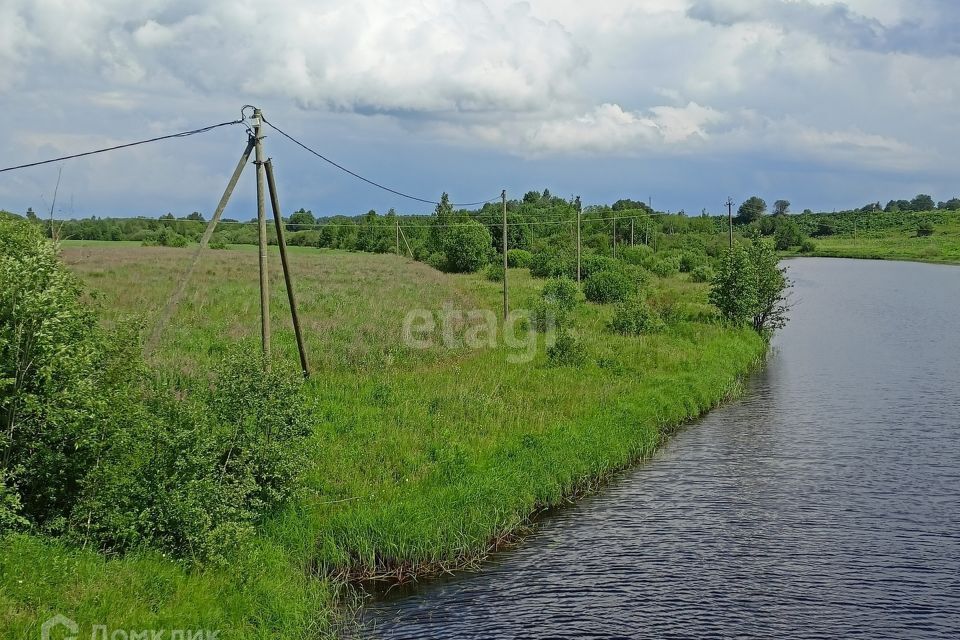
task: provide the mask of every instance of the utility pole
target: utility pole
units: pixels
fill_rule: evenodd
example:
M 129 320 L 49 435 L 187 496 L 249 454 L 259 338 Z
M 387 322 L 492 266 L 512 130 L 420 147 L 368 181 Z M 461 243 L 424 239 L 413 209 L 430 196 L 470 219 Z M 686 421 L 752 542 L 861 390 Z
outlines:
M 310 378 L 310 370 L 298 313 L 298 308 L 294 291 L 285 240 L 283 222 L 279 199 L 272 166 L 272 162 L 269 157 L 264 164 L 277 236 L 278 245 L 293 325 L 299 353 L 302 371 L 305 378 Z
M 397 217 L 395 218 L 396 232 L 396 255 L 399 256 L 400 254 L 400 235 L 399 218 Z
M 613 238 L 612 236 L 613 244 L 613 257 L 616 258 L 617 254 L 617 234 L 616 230 L 617 222 L 617 218 L 615 215 L 612 222 L 612 228 Z
M 728 234 L 729 248 L 732 249 L 733 247 L 733 232 L 732 211 L 732 207 L 734 203 L 732 197 L 728 197 L 727 201 L 725 203 L 728 209 Z
M 631 218 L 630 233 L 630 237 L 631 247 L 633 247 L 635 243 L 634 242 L 634 222 L 635 220 L 632 216 Z
M 269 370 L 271 353 L 270 342 L 270 318 L 267 249 L 268 243 L 265 210 L 264 165 L 262 136 L 262 114 L 260 109 L 255 109 L 253 116 L 253 129 L 255 141 L 255 155 L 257 202 L 259 258 L 262 352 L 265 370 Z
M 508 317 L 508 276 L 507 272 L 508 268 L 507 251 L 508 251 L 507 242 L 507 211 L 506 192 L 504 189 L 501 194 L 502 202 L 502 234 L 503 272 L 503 316 L 505 323 Z
M 575 197 L 575 203 L 577 214 L 577 282 L 579 286 L 581 282 L 581 218 L 582 206 L 580 196 Z

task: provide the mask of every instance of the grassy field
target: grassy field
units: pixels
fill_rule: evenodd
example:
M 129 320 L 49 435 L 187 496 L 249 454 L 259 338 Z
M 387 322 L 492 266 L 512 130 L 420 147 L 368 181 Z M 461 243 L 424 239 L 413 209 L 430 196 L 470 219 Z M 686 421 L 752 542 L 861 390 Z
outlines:
M 113 629 L 218 629 L 220 638 L 308 638 L 336 634 L 352 591 L 342 588 L 347 579 L 396 581 L 476 564 L 493 548 L 511 542 L 529 526 L 531 516 L 594 488 L 612 473 L 652 453 L 672 429 L 723 401 L 763 356 L 766 344 L 752 330 L 733 330 L 716 323 L 706 301 L 706 287 L 676 276 L 657 283 L 655 297 L 674 306 L 678 318 L 662 333 L 636 338 L 621 337 L 606 330 L 612 307 L 586 304 L 576 312 L 576 326 L 590 360 L 579 368 L 549 367 L 541 344 L 531 362 L 518 362 L 528 346 L 510 347 L 499 340 L 487 349 L 445 344 L 438 326 L 427 348 L 412 347 L 401 338 L 404 319 L 411 310 L 474 309 L 499 312 L 500 286 L 477 275 L 452 276 L 395 256 L 308 249 L 294 251 L 294 269 L 315 376 L 310 381 L 314 430 L 306 491 L 286 509 L 270 517 L 253 545 L 239 550 L 226 566 L 195 567 L 151 551 L 110 558 L 27 535 L 7 537 L 0 560 L 0 636 L 36 639 L 40 622 L 58 612 L 80 622 L 82 638 L 98 623 Z M 152 360 L 172 375 L 202 378 L 211 362 L 237 343 L 258 350 L 257 255 L 252 251 L 209 251 Z M 190 250 L 68 242 L 63 257 L 91 287 L 90 299 L 101 307 L 108 322 L 135 315 L 149 325 L 174 287 Z M 276 254 L 271 255 L 275 366 L 298 366 Z M 525 307 L 542 285 L 525 270 L 509 271 L 513 308 Z M 471 331 L 470 323 L 457 323 L 447 337 L 460 338 Z
M 855 237 L 851 234 L 825 237 L 815 239 L 816 250 L 808 255 L 827 257 L 836 257 L 903 260 L 942 263 L 960 263 L 960 216 L 952 215 L 946 217 L 946 221 L 935 225 L 935 232 L 929 236 L 918 236 L 913 226 L 858 233 Z

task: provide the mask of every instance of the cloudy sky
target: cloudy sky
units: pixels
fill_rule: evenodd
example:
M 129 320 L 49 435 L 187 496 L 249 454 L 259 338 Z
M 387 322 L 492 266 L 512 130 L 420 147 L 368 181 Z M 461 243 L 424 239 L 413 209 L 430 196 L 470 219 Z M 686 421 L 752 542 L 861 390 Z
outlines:
M 960 7 L 954 0 L 530 0 L 228 0 L 1 0 L 0 5 L 0 84 L 6 132 L 0 143 L 0 167 L 232 120 L 246 102 L 261 106 L 269 119 L 330 158 L 393 187 L 434 200 L 444 189 L 460 202 L 548 187 L 558 195 L 581 194 L 587 203 L 611 202 L 619 197 L 652 198 L 656 209 L 719 212 L 726 197 L 787 198 L 795 210 L 844 208 L 927 192 L 939 201 L 960 194 L 960 36 Z M 237 126 L 194 137 L 65 162 L 57 208 L 66 216 L 210 213 L 245 143 L 244 128 Z M 377 190 L 323 164 L 275 134 L 265 142 L 276 167 L 284 209 L 308 208 L 320 214 L 430 209 Z M 49 209 L 59 164 L 0 174 L 0 209 Z M 254 197 L 253 172 L 247 172 L 228 215 L 246 218 Z

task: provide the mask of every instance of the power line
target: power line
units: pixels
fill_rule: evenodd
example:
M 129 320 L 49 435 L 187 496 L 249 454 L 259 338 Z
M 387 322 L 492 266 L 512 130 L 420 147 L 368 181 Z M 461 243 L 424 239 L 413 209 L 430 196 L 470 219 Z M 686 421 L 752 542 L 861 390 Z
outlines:
M 182 132 L 114 146 L 60 157 L 41 161 L 8 167 L 0 169 L 0 173 L 58 162 L 71 159 L 98 154 L 174 138 L 181 138 L 203 133 L 222 127 L 237 124 L 243 124 L 243 120 L 241 119 L 208 126 L 197 129 Z
M 295 138 L 278 127 L 265 118 L 262 118 L 263 122 L 267 124 L 273 129 L 286 138 L 298 146 L 338 169 L 360 180 L 380 189 L 411 200 L 423 203 L 436 205 L 441 204 L 437 201 L 418 197 L 391 188 L 367 178 L 343 166 L 321 154 Z M 485 200 L 467 203 L 450 203 L 450 206 L 465 207 L 482 205 L 499 199 L 499 196 Z

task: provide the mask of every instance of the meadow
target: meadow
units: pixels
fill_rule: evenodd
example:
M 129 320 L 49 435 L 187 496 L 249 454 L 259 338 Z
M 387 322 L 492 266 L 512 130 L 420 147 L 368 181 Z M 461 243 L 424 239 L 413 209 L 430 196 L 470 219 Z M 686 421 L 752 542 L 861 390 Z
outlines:
M 754 330 L 723 325 L 707 301 L 708 285 L 691 282 L 687 273 L 655 278 L 648 293 L 668 319 L 665 330 L 631 338 L 608 330 L 613 305 L 582 303 L 574 312 L 575 331 L 588 357 L 577 367 L 549 363 L 543 344 L 511 346 L 498 339 L 480 349 L 462 341 L 472 327 L 456 322 L 446 337 L 440 324 L 428 333 L 429 345 L 414 346 L 402 338 L 404 320 L 411 311 L 488 310 L 499 316 L 501 285 L 478 274 L 444 274 L 423 263 L 389 255 L 292 247 L 293 268 L 314 375 L 308 382 L 312 431 L 304 490 L 262 524 L 255 539 L 221 563 L 197 564 L 146 549 L 112 557 L 32 534 L 7 535 L 0 561 L 0 636 L 36 638 L 39 622 L 58 612 L 87 626 L 101 624 L 113 629 L 218 629 L 220 638 L 300 638 L 332 636 L 343 630 L 359 592 L 345 585 L 387 585 L 478 565 L 490 551 L 518 542 L 539 513 L 597 488 L 614 473 L 650 455 L 670 432 L 736 393 L 744 376 L 761 363 L 767 344 Z M 254 249 L 207 251 L 186 296 L 150 358 L 152 364 L 184 384 L 204 384 L 213 362 L 234 348 L 259 349 L 257 254 Z M 191 249 L 67 241 L 62 258 L 88 284 L 87 296 L 108 325 L 132 316 L 149 328 L 183 272 Z M 271 254 L 273 367 L 297 368 L 296 351 L 276 252 Z M 524 269 L 509 269 L 512 308 L 531 307 L 544 283 Z

